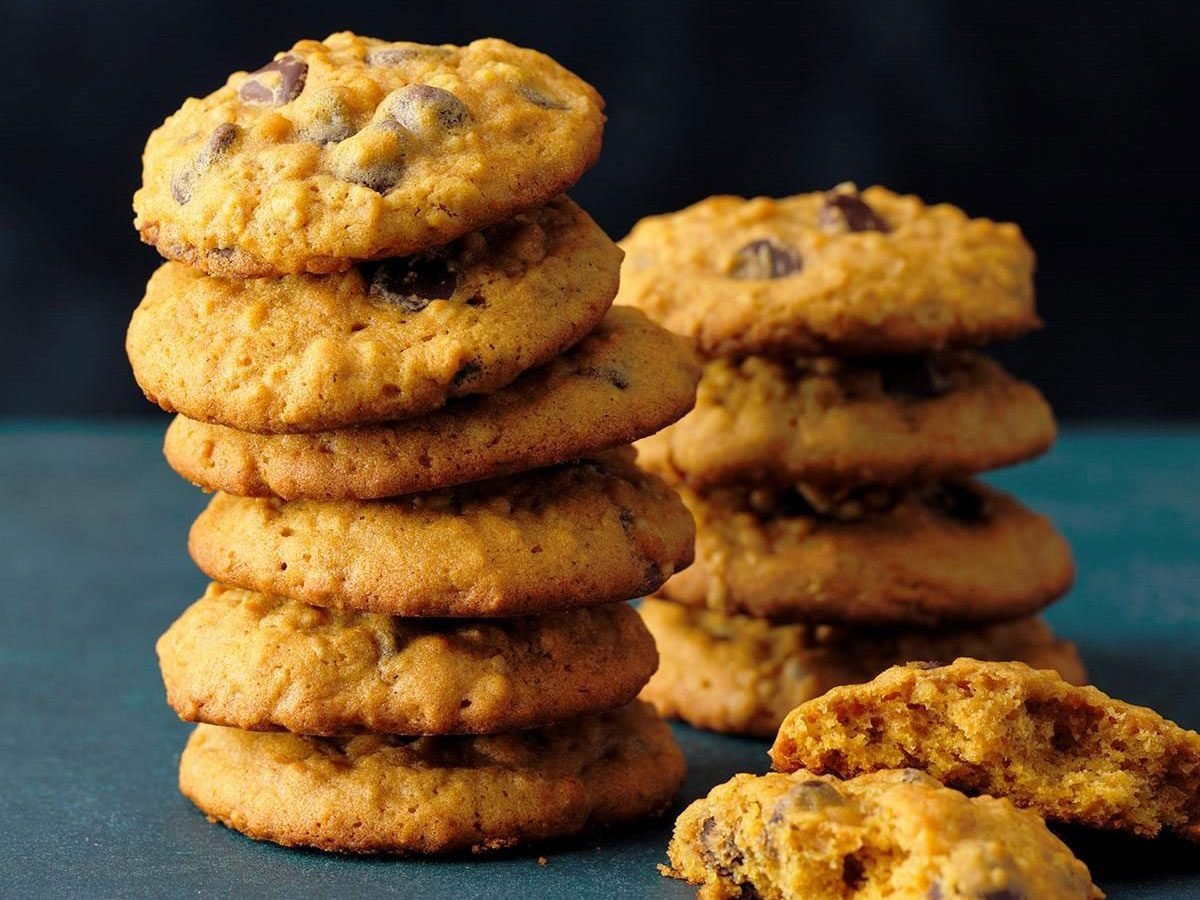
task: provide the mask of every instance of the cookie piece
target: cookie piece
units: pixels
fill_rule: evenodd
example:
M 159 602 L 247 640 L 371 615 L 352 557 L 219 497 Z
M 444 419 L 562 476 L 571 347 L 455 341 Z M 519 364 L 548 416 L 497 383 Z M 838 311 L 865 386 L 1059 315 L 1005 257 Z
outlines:
M 677 495 L 657 477 L 640 471 L 633 463 L 633 451 L 613 451 L 601 457 L 496 480 L 382 501 L 283 501 L 273 498 L 240 498 L 218 493 L 192 527 L 188 547 L 199 568 L 218 582 L 323 606 L 408 616 L 502 616 L 525 615 L 622 601 L 650 593 L 692 559 L 693 525 Z
M 701 494 L 683 486 L 678 490 L 697 522 L 695 565 L 673 577 L 661 590 L 662 598 L 694 606 L 779 620 L 864 625 L 903 624 L 915 625 L 968 624 L 1016 618 L 1032 614 L 1069 590 L 1075 571 L 1069 546 L 1048 520 L 1024 507 L 1011 497 L 974 480 L 937 482 L 915 489 L 867 488 L 834 500 L 810 488 L 760 489 L 718 488 Z
M 607 312 L 617 288 L 620 253 L 598 226 L 570 200 L 562 198 L 428 254 L 362 265 L 336 275 L 237 280 L 209 276 L 178 263 L 166 263 L 152 277 L 130 324 L 125 345 L 138 382 L 151 401 L 192 418 L 257 432 L 313 431 L 418 415 L 439 408 L 450 398 L 497 391 L 526 370 L 553 358 L 591 331 Z
M 409 734 L 471 734 L 518 730 L 623 706 L 635 698 L 658 664 L 654 642 L 634 610 L 623 603 L 533 617 L 477 621 L 417 619 L 323 609 L 288 599 L 213 584 L 158 640 L 157 649 L 169 703 L 183 719 L 260 731 L 286 730 L 315 736 L 369 732 Z
M 604 120 L 602 100 L 595 90 L 545 55 L 490 38 L 463 47 L 392 43 L 342 32 L 321 41 L 304 40 L 256 72 L 232 74 L 226 85 L 203 99 L 190 99 L 150 135 L 143 157 L 143 187 L 134 195 L 135 228 L 164 255 L 219 275 L 242 277 L 342 271 L 354 260 L 406 255 L 446 242 L 552 198 L 571 186 L 598 157 Z
M 568 351 L 493 394 L 460 399 L 431 414 L 395 423 L 311 434 L 257 435 L 177 417 L 167 431 L 164 449 L 169 464 L 184 477 L 204 488 L 245 496 L 278 496 L 288 499 L 372 499 L 429 490 L 555 464 L 626 444 L 680 418 L 692 405 L 701 368 L 684 340 L 651 323 L 637 310 L 614 307 L 591 333 Z
M 684 480 L 698 488 L 733 482 L 782 485 L 798 482 L 841 485 L 879 483 L 892 484 L 975 473 L 1019 462 L 1044 452 L 1057 434 L 1051 409 L 1036 387 L 1015 379 L 988 358 L 968 351 L 944 351 L 932 354 L 857 359 L 824 357 L 713 359 L 706 364 L 694 411 L 681 421 L 639 443 L 640 464 L 673 480 Z
M 627 253 L 618 302 L 637 306 L 666 327 L 694 339 L 707 355 L 816 353 L 849 354 L 907 353 L 951 346 L 974 345 L 1022 334 L 1038 326 L 1032 281 L 1034 255 L 1015 224 L 968 218 L 960 209 L 944 204 L 928 206 L 916 197 L 898 195 L 878 186 L 859 192 L 847 183 L 832 190 L 779 199 L 715 196 L 675 213 L 644 218 L 621 243 Z
M 420 853 L 488 850 L 527 844 L 662 814 L 680 788 L 686 764 L 668 728 L 648 704 L 636 702 L 619 710 L 568 721 L 544 729 L 485 736 L 400 737 L 376 735 L 335 738 L 249 732 L 209 725 L 196 727 L 181 758 L 180 788 L 209 817 L 256 839 L 333 851 Z
M 1020 806 L 1034 809 L 1049 819 L 1153 837 L 1164 831 L 1200 841 L 1200 734 L 1183 729 L 1149 709 L 1114 700 L 1093 687 L 1070 686 L 1054 672 L 1035 670 L 1021 663 L 985 662 L 964 658 L 947 665 L 914 663 L 889 669 L 868 684 L 838 688 L 797 708 L 787 718 L 770 753 L 776 769 L 789 771 L 800 768 L 846 776 L 904 765 L 917 767 L 963 791 L 1007 797 Z
M 878 897 L 930 900 L 1086 900 L 1103 897 L 1086 868 L 1034 813 L 1016 808 L 1010 801 L 988 797 L 969 798 L 912 769 L 879 772 L 844 781 L 800 771 L 793 774 L 737 775 L 688 807 L 678 819 L 668 853 L 672 866 L 659 868 L 665 875 L 704 885 L 701 894 L 707 900 Z
M 971 628 L 880 630 L 772 623 L 765 620 L 693 608 L 649 598 L 638 608 L 660 651 L 660 665 L 640 695 L 664 715 L 677 717 L 699 728 L 773 738 L 786 715 L 795 707 L 837 686 L 869 681 L 885 669 L 912 660 L 950 660 L 962 656 L 996 660 L 1018 660 L 1037 668 L 1055 669 L 1069 682 L 1082 685 L 1087 678 L 1073 643 L 1056 638 L 1044 621 L 1036 617 Z

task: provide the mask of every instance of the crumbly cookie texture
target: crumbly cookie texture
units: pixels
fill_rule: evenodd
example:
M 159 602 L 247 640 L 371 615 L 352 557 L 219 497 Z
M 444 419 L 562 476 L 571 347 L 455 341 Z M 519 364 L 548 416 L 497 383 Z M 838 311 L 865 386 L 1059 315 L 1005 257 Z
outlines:
M 591 333 L 568 351 L 493 394 L 460 399 L 431 414 L 395 423 L 311 434 L 259 435 L 177 417 L 167 431 L 164 452 L 173 469 L 202 488 L 246 496 L 277 496 L 287 499 L 370 499 L 430 490 L 556 464 L 626 444 L 678 419 L 693 405 L 700 366 L 685 340 L 665 331 L 636 310 L 614 307 Z
M 480 851 L 528 844 L 662 814 L 682 784 L 685 762 L 667 727 L 648 705 L 636 702 L 619 710 L 569 721 L 543 729 L 484 736 L 401 738 L 381 735 L 329 738 L 250 732 L 209 725 L 198 725 L 182 754 L 180 770 L 181 791 L 211 818 L 256 839 L 342 852 L 440 853 L 470 850 Z
M 795 709 L 785 721 L 770 753 L 776 769 L 789 771 L 800 768 L 843 776 L 904 765 L 918 767 L 961 791 L 1007 797 L 1051 819 L 1152 837 L 1167 831 L 1194 841 L 1200 839 L 1200 734 L 1183 729 L 1149 709 L 1114 700 L 1093 687 L 1072 687 L 1053 672 L 1035 670 L 1021 663 L 986 662 L 965 658 L 943 666 L 916 663 L 890 669 L 868 684 L 838 688 Z
M 960 209 L 944 204 L 933 205 L 874 186 L 860 192 L 847 183 L 832 190 L 780 199 L 713 196 L 681 211 L 642 219 L 621 243 L 627 252 L 618 302 L 637 306 L 670 329 L 693 339 L 709 355 L 817 353 L 904 353 L 1013 337 L 1038 326 L 1032 282 L 1034 255 L 1015 224 L 968 218 Z
M 530 368 L 551 359 L 578 341 L 601 321 L 616 294 L 621 252 L 583 211 L 564 197 L 430 253 L 358 266 L 336 275 L 239 280 L 210 276 L 178 263 L 167 263 L 150 278 L 145 297 L 131 319 L 125 346 L 139 384 L 151 401 L 192 418 L 256 432 L 316 431 L 417 415 L 439 408 L 452 398 L 496 391 Z
M 971 479 L 903 489 L 870 488 L 835 497 L 809 488 L 767 489 L 719 488 L 699 493 L 681 485 L 678 490 L 697 521 L 696 563 L 670 580 L 661 590 L 662 598 L 694 606 L 785 621 L 871 625 L 894 624 L 927 625 L 979 623 L 1028 616 L 1066 592 L 1073 580 L 1074 568 L 1069 546 L 1048 521 L 1011 497 Z
M 913 660 L 950 660 L 962 656 L 998 660 L 1018 660 L 1037 668 L 1055 669 L 1069 682 L 1082 685 L 1087 678 L 1073 643 L 1056 638 L 1044 621 L 1035 617 L 969 628 L 878 630 L 773 623 L 765 620 L 687 607 L 651 598 L 638 608 L 660 651 L 660 666 L 640 695 L 666 716 L 677 717 L 699 728 L 773 739 L 786 715 L 795 707 L 837 686 L 867 682 L 889 667 Z
M 1056 427 L 1050 407 L 1035 387 L 1013 378 L 988 358 L 968 351 L 945 351 L 934 354 L 853 359 L 822 357 L 714 359 L 706 363 L 694 411 L 674 425 L 639 442 L 639 461 L 672 481 L 684 480 L 698 488 L 730 483 L 783 485 L 798 482 L 839 485 L 907 482 L 976 473 L 1022 461 L 1044 452 L 1055 439 Z
M 282 501 L 272 498 L 238 498 L 218 493 L 190 530 L 189 549 L 198 566 L 217 582 L 297 599 L 314 605 L 410 616 L 514 616 L 617 602 L 650 593 L 691 560 L 694 531 L 690 515 L 667 484 L 634 466 L 631 450 L 516 476 L 383 501 Z
M 654 641 L 631 606 L 621 603 L 542 616 L 491 620 L 429 620 L 323 609 L 292 600 L 214 584 L 159 639 L 157 649 L 169 703 L 183 719 L 259 731 L 285 730 L 314 736 L 366 732 L 409 734 L 469 734 L 519 730 L 627 705 L 654 671 L 657 659 Z
M 1086 868 L 1034 813 L 992 797 L 970 798 L 913 769 L 878 772 L 845 781 L 800 771 L 793 774 L 737 775 L 688 807 L 679 818 L 668 851 L 671 867 L 660 867 L 663 874 L 703 885 L 699 895 L 707 900 L 842 898 L 889 898 L 919 900 L 1085 900 L 1103 897 Z
M 240 277 L 343 271 L 351 261 L 405 255 L 439 245 L 549 199 L 571 187 L 600 154 L 604 103 L 594 89 L 545 55 L 492 38 L 463 47 L 392 43 L 342 32 L 321 41 L 303 40 L 256 72 L 232 74 L 226 85 L 203 99 L 189 99 L 150 136 L 143 155 L 143 185 L 134 196 L 135 228 L 164 255 L 219 275 Z

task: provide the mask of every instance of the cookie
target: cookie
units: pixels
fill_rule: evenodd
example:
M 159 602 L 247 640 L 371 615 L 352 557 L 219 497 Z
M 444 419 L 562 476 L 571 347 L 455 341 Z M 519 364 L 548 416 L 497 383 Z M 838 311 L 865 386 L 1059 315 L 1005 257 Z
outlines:
M 342 32 L 320 42 L 306 39 L 255 72 L 232 74 L 225 86 L 202 99 L 189 99 L 150 136 L 143 157 L 143 185 L 134 196 L 135 228 L 164 255 L 219 275 L 240 277 L 342 271 L 354 260 L 401 256 L 442 244 L 552 198 L 573 185 L 598 156 L 604 120 L 602 100 L 595 90 L 545 55 L 490 38 L 463 47 L 392 43 Z
M 495 849 L 537 842 L 662 814 L 682 784 L 685 762 L 667 727 L 648 705 L 636 702 L 619 710 L 561 723 L 544 729 L 487 736 L 400 737 L 375 735 L 336 738 L 250 732 L 209 725 L 198 725 L 181 755 L 180 790 L 211 818 L 258 840 L 347 852 L 437 853 Z
M 798 482 L 840 485 L 878 483 L 891 484 L 970 474 L 1011 464 L 1039 455 L 1051 445 L 1057 432 L 1050 408 L 1036 387 L 1013 378 L 987 357 L 967 351 L 944 351 L 932 354 L 857 359 L 821 357 L 714 359 L 706 363 L 694 411 L 676 424 L 639 443 L 639 462 L 652 470 L 700 488 L 736 482 L 781 485 Z
M 964 658 L 947 665 L 915 663 L 887 670 L 868 684 L 838 688 L 797 708 L 787 718 L 770 753 L 776 769 L 787 771 L 802 768 L 846 777 L 883 768 L 914 766 L 965 792 L 1004 796 L 1053 820 L 1153 837 L 1163 831 L 1200 841 L 1200 734 L 1183 729 L 1149 709 L 1114 700 L 1093 687 L 1072 687 L 1053 672 L 1035 670 L 1020 663 L 985 662 Z
M 527 728 L 623 706 L 635 698 L 658 664 L 654 642 L 634 610 L 623 603 L 533 617 L 490 620 L 429 620 L 323 609 L 292 600 L 214 584 L 160 637 L 157 648 L 169 703 L 183 719 L 260 731 L 282 730 L 315 735 L 358 733 L 441 734 L 493 733 Z
M 928 206 L 919 199 L 872 186 L 861 193 L 848 183 L 832 190 L 780 199 L 714 196 L 676 213 L 647 217 L 621 242 L 627 253 L 618 302 L 639 307 L 667 328 L 690 337 L 709 355 L 778 354 L 889 354 L 977 344 L 1016 336 L 1039 326 L 1032 283 L 1034 256 L 1016 225 L 969 218 L 959 209 L 943 204 Z
M 699 728 L 773 738 L 786 715 L 795 707 L 837 686 L 869 681 L 885 669 L 912 660 L 950 660 L 962 656 L 998 660 L 1018 660 L 1037 668 L 1055 669 L 1069 682 L 1082 685 L 1087 678 L 1073 643 L 1056 638 L 1044 621 L 1035 617 L 969 628 L 878 630 L 773 623 L 760 619 L 697 609 L 649 598 L 638 608 L 660 651 L 660 665 L 640 695 L 666 716 L 678 717 Z
M 659 479 L 634 466 L 632 451 L 613 451 L 601 457 L 496 480 L 382 501 L 284 501 L 217 494 L 192 527 L 188 547 L 198 566 L 215 581 L 317 605 L 407 616 L 515 616 L 623 601 L 652 592 L 693 557 L 693 521 L 674 492 Z
M 720 488 L 701 493 L 680 486 L 679 491 L 696 520 L 697 538 L 694 566 L 672 578 L 661 590 L 662 598 L 699 607 L 778 620 L 865 625 L 902 624 L 929 626 L 954 623 L 963 625 L 1015 618 L 1032 614 L 1069 590 L 1075 572 L 1069 546 L 1048 520 L 1022 506 L 1013 498 L 973 480 L 947 480 L 912 489 L 871 488 L 834 498 L 809 488 L 753 489 Z
M 969 798 L 912 769 L 879 772 L 844 781 L 800 771 L 793 774 L 737 775 L 688 807 L 678 819 L 668 851 L 671 867 L 660 867 L 663 874 L 704 885 L 700 895 L 709 900 L 870 897 L 922 900 L 1086 900 L 1103 897 L 1086 868 L 1035 814 L 993 797 Z
M 493 394 L 460 399 L 431 414 L 395 423 L 311 434 L 257 435 L 177 417 L 167 431 L 164 450 L 169 464 L 184 477 L 204 488 L 245 496 L 278 496 L 288 499 L 372 499 L 429 490 L 555 464 L 626 444 L 678 419 L 693 405 L 700 368 L 686 342 L 653 324 L 635 309 L 613 308 L 593 331 L 568 351 Z
M 524 371 L 556 356 L 596 326 L 608 309 L 617 288 L 620 252 L 594 222 L 568 199 L 562 198 L 431 253 L 361 265 L 335 275 L 239 280 L 211 276 L 177 263 L 167 263 L 153 275 L 129 326 L 126 347 L 137 381 L 152 402 L 192 418 L 256 432 L 305 432 L 418 415 L 442 407 L 449 399 L 501 389 Z

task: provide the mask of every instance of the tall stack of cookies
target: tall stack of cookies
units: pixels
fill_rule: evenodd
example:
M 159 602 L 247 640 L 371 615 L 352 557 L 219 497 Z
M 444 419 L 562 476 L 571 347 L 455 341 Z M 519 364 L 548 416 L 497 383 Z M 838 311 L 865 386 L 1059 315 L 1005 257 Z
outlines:
M 1046 519 L 970 476 L 1039 455 L 1056 437 L 1052 413 L 1040 393 L 970 347 L 1037 328 L 1032 281 L 1034 256 L 1015 225 L 968 218 L 962 211 L 873 187 L 862 192 L 847 183 L 829 191 L 779 200 L 713 197 L 677 213 L 644 219 L 622 243 L 627 253 L 619 299 L 694 341 L 707 359 L 694 413 L 640 444 L 640 461 L 678 486 L 697 521 L 697 564 L 670 580 L 641 610 L 658 642 L 663 664 L 643 695 L 664 712 L 714 730 L 773 736 L 788 710 L 834 686 L 868 680 L 895 663 L 962 657 L 1023 661 L 1081 682 L 1084 673 L 1072 644 L 1057 639 L 1036 613 L 1067 590 L 1074 575 L 1069 546 Z
M 176 471 L 216 496 L 192 528 L 189 551 L 214 583 L 157 644 L 169 703 L 186 720 L 200 722 L 181 757 L 180 788 L 209 816 L 256 838 L 341 851 L 439 852 L 511 846 L 656 814 L 666 807 L 682 782 L 683 760 L 664 722 L 637 695 L 658 664 L 653 639 L 626 600 L 655 590 L 692 559 L 691 516 L 664 481 L 637 468 L 629 443 L 678 419 L 692 406 L 700 370 L 689 347 L 633 309 L 611 309 L 622 253 L 563 192 L 596 160 L 604 118 L 594 89 L 541 54 L 489 39 L 461 48 L 385 42 L 345 33 L 297 45 L 255 73 L 238 73 L 208 98 L 188 100 L 149 140 L 135 210 L 141 236 L 171 260 L 155 273 L 128 329 L 127 348 L 138 382 L 152 402 L 180 414 L 168 430 L 165 453 Z

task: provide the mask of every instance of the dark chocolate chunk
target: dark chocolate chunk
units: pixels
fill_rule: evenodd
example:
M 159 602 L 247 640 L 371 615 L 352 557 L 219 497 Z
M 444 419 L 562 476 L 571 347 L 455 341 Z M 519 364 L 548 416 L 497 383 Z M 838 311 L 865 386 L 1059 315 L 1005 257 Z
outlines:
M 886 233 L 890 231 L 890 227 L 880 215 L 856 193 L 840 192 L 834 191 L 825 194 L 819 218 L 821 227 L 837 229 L 844 228 L 850 232 L 875 231 Z
M 307 76 L 308 66 L 303 60 L 289 54 L 270 63 L 248 76 L 239 89 L 239 96 L 245 103 L 255 106 L 277 107 L 285 104 L 297 98 L 304 88 Z
M 759 239 L 749 243 L 736 252 L 732 268 L 729 273 L 730 277 L 741 279 L 773 279 L 785 277 L 801 270 L 802 262 L 798 252 L 793 249 L 776 243 L 768 239 Z
M 518 93 L 527 100 L 539 107 L 545 109 L 564 110 L 569 109 L 568 105 L 541 89 L 526 85 L 522 85 L 517 88 Z
M 420 312 L 433 300 L 451 298 L 457 286 L 458 274 L 452 262 L 439 254 L 431 253 L 388 260 L 377 263 L 364 265 L 364 276 L 367 281 L 369 296 L 399 305 L 403 309 L 410 312 Z
M 816 811 L 832 806 L 844 805 L 845 801 L 841 794 L 829 783 L 815 779 L 811 779 L 800 783 L 792 787 L 777 801 L 769 821 L 773 825 L 781 824 L 791 810 Z
M 948 393 L 954 387 L 949 373 L 939 366 L 936 359 L 929 355 L 897 355 L 881 357 L 871 360 L 870 364 L 879 370 L 883 391 L 892 396 L 921 400 L 932 399 Z
M 931 485 L 923 491 L 922 498 L 927 506 L 945 516 L 961 523 L 969 525 L 983 524 L 988 518 L 991 509 L 986 497 L 970 486 L 962 482 L 944 480 Z
M 389 111 L 397 122 L 412 133 L 429 136 L 432 131 L 453 131 L 462 127 L 472 118 L 466 106 L 459 98 L 449 91 L 426 84 L 411 84 L 395 92 L 389 101 Z
M 172 174 L 171 189 L 173 199 L 181 205 L 188 203 L 192 196 L 196 178 L 215 163 L 232 145 L 240 133 L 239 127 L 231 123 L 224 123 L 218 125 L 201 146 L 190 164 L 179 169 Z

